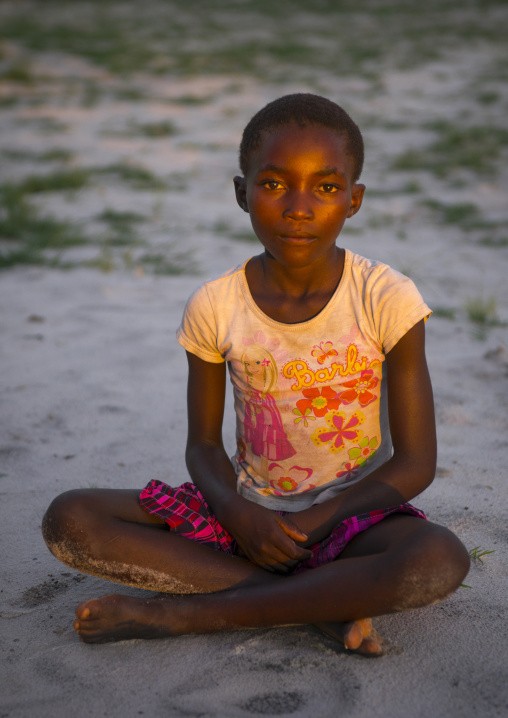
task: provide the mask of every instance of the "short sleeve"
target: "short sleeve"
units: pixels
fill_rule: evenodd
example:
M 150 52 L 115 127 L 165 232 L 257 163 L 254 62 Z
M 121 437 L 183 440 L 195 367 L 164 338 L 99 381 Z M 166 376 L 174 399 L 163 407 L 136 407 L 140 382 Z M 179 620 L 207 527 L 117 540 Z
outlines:
M 389 352 L 406 333 L 418 322 L 422 319 L 427 319 L 432 312 L 425 302 L 412 280 L 384 264 L 373 273 L 372 281 L 368 283 L 369 300 L 379 342 L 385 354 Z
M 178 342 L 189 352 L 208 362 L 215 363 L 221 363 L 225 361 L 217 347 L 217 325 L 215 313 L 205 283 L 193 293 L 186 304 L 181 323 L 176 334 Z

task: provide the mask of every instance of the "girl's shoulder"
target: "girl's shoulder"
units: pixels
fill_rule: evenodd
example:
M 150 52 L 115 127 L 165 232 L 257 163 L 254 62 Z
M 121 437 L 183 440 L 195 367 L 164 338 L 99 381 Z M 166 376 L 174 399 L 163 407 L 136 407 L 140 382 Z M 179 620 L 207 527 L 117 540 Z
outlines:
M 242 263 L 220 274 L 210 277 L 197 287 L 190 295 L 187 304 L 190 305 L 207 301 L 211 297 L 216 297 L 222 294 L 228 296 L 235 288 L 238 289 L 245 281 L 245 267 L 249 259 Z
M 351 289 L 360 292 L 364 298 L 377 299 L 382 302 L 389 296 L 393 295 L 399 298 L 407 296 L 413 299 L 421 296 L 413 280 L 387 264 L 377 260 L 370 259 L 346 250 L 346 267 L 350 270 L 345 273 L 346 283 L 350 281 Z
M 384 263 L 369 259 L 349 252 L 350 270 L 349 274 L 351 302 L 361 304 L 363 315 L 370 324 L 374 334 L 385 353 L 391 350 L 400 338 L 419 320 L 428 318 L 432 312 L 425 302 L 417 287 L 411 279 Z

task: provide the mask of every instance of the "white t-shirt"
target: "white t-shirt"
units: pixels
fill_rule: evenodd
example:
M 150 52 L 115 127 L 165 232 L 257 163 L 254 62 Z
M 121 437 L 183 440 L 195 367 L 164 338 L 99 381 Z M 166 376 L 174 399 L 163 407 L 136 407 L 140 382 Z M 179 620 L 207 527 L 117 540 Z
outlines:
M 386 265 L 346 251 L 343 275 L 335 293 L 319 314 L 306 322 L 291 324 L 278 323 L 263 313 L 252 298 L 245 275 L 245 263 L 204 284 L 195 291 L 188 301 L 177 336 L 179 342 L 185 349 L 206 361 L 216 363 L 227 361 L 234 392 L 236 417 L 237 451 L 232 460 L 236 468 L 238 492 L 248 499 L 274 510 L 298 511 L 331 498 L 387 461 L 392 452 L 387 409 L 385 356 L 412 326 L 431 313 L 412 281 Z

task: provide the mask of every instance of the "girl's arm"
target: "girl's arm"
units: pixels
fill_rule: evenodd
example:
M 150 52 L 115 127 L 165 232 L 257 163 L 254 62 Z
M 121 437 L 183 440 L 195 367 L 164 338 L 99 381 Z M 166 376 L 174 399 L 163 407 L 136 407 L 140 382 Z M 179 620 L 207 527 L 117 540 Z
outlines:
M 425 354 L 425 334 L 423 319 L 405 334 L 386 356 L 389 422 L 394 451 L 393 455 L 387 462 L 360 481 L 334 498 L 293 515 L 295 522 L 309 537 L 306 546 L 327 537 L 337 523 L 351 516 L 400 504 L 411 499 L 422 492 L 433 481 L 436 464 L 436 435 L 432 389 Z
M 187 466 L 192 480 L 205 497 L 218 520 L 234 537 L 245 555 L 254 563 L 268 570 L 287 571 L 299 561 L 311 553 L 294 542 L 308 539 L 289 519 L 281 517 L 269 510 L 251 502 L 237 494 L 235 471 L 225 451 L 222 440 L 222 430 L 225 395 L 226 368 L 224 363 L 212 363 L 204 361 L 187 351 L 189 369 L 188 392 L 188 436 L 186 454 Z

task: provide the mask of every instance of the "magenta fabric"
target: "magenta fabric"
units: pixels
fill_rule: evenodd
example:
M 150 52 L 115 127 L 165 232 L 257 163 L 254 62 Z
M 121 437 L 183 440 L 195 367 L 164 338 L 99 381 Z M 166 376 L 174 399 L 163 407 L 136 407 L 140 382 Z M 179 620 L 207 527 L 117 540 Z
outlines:
M 172 487 L 160 481 L 152 480 L 143 490 L 140 495 L 140 504 L 143 509 L 165 521 L 170 530 L 184 537 L 207 545 L 211 548 L 230 554 L 236 554 L 237 544 L 233 537 L 218 522 L 200 491 L 191 483 L 186 483 L 178 487 Z M 349 518 L 338 524 L 326 539 L 309 547 L 313 555 L 299 564 L 292 573 L 297 573 L 324 565 L 336 559 L 352 539 L 358 534 L 376 524 L 393 513 L 405 513 L 419 518 L 426 519 L 425 513 L 408 503 L 361 514 Z M 290 512 L 277 512 L 283 516 Z

